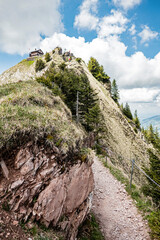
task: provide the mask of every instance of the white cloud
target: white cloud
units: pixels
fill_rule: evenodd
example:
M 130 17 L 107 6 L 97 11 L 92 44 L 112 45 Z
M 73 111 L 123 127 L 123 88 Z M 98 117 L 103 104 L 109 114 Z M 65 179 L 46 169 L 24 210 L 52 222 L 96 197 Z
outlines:
M 153 31 L 146 25 L 145 25 L 142 31 L 138 34 L 139 36 L 140 38 L 141 36 L 141 43 L 144 43 L 150 40 L 157 38 L 158 34 L 158 32 L 154 31 Z
M 134 44 L 133 47 L 136 51 L 137 49 L 137 38 L 138 37 L 134 36 L 132 38 Z
M 80 7 L 80 13 L 75 18 L 74 26 L 79 27 L 77 28 L 82 28 L 87 29 L 94 30 L 98 27 L 97 26 L 99 19 L 96 17 L 97 9 L 98 0 L 84 0 L 84 1 Z
M 122 34 L 125 30 L 126 32 L 126 24 L 128 21 L 128 19 L 126 17 L 125 18 L 121 12 L 113 10 L 111 10 L 111 15 L 105 17 L 101 19 L 101 21 L 99 23 L 98 36 L 101 37 L 106 37 L 112 35 L 117 35 Z
M 156 101 L 156 102 L 160 100 L 159 98 L 160 94 L 160 89 L 152 88 L 135 88 L 133 89 L 121 89 L 120 94 L 121 101 L 124 102 L 146 103 Z
M 112 10 L 111 9 L 111 14 L 102 18 L 98 18 L 96 15 L 97 14 L 97 10 L 98 0 L 84 0 L 84 1 L 80 7 L 80 13 L 75 18 L 74 26 L 78 28 L 79 29 L 83 29 L 96 30 L 98 35 L 98 37 L 107 37 L 111 35 L 117 35 L 122 34 L 125 30 L 126 32 L 126 24 L 128 20 L 120 11 Z
M 151 116 L 155 115 L 160 112 L 159 108 L 160 104 L 160 53 L 151 59 L 146 58 L 142 52 L 138 52 L 129 57 L 126 54 L 127 47 L 115 36 L 111 36 L 103 39 L 99 38 L 94 39 L 90 42 L 85 42 L 85 39 L 81 37 L 77 38 L 73 37 L 69 37 L 64 34 L 60 34 L 56 33 L 50 38 L 46 38 L 41 44 L 41 48 L 45 51 L 50 51 L 58 45 L 62 47 L 72 51 L 76 57 L 80 57 L 87 62 L 91 56 L 95 57 L 98 61 L 98 62 L 104 66 L 105 72 L 113 79 L 114 77 L 117 81 L 118 86 L 120 90 L 121 102 L 128 102 L 133 112 L 136 108 L 138 110 L 138 114 L 142 119 Z
M 131 35 L 135 35 L 136 33 L 136 31 L 135 24 L 132 24 L 131 28 L 129 30 Z
M 51 36 L 54 32 L 62 30 L 63 26 L 61 22 L 61 17 L 58 8 L 60 4 L 60 0 L 27 0 L 29 1 L 23 0 L 18 0 L 14 1 L 10 0 L 2 0 L 0 3 L 0 50 L 9 53 L 19 53 L 23 54 L 29 51 L 30 48 L 37 47 L 42 39 L 41 35 Z
M 85 39 L 80 37 L 78 38 L 73 37 L 69 37 L 64 34 L 54 34 L 51 38 L 47 38 L 42 42 L 41 46 L 43 50 L 48 51 L 52 50 L 55 46 L 59 45 L 73 52 L 75 56 L 83 58 L 87 63 L 91 56 L 95 57 L 99 62 L 99 63 L 103 65 L 106 72 L 112 79 L 115 78 L 120 88 L 143 88 L 160 87 L 160 53 L 151 59 L 146 58 L 142 52 L 137 52 L 130 57 L 126 55 L 127 47 L 115 36 L 111 36 L 103 39 L 99 38 L 94 39 L 90 42 L 85 42 Z
M 126 10 L 133 8 L 135 6 L 140 4 L 142 0 L 112 0 L 115 5 L 118 6 L 122 7 L 125 11 Z

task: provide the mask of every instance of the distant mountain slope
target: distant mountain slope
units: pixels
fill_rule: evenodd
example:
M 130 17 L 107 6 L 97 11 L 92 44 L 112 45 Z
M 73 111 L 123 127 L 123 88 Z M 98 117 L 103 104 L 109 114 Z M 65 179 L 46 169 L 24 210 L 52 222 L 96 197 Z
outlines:
M 142 126 L 145 128 L 147 128 L 151 123 L 155 129 L 156 127 L 160 133 L 160 115 L 157 115 L 143 120 L 142 121 Z

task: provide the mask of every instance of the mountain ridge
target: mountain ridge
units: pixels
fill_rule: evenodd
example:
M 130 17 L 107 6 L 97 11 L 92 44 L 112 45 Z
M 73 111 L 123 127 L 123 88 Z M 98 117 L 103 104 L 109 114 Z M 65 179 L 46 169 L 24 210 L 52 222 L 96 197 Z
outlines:
M 157 129 L 160 133 L 160 115 L 156 115 L 148 118 L 143 119 L 142 121 L 142 125 L 144 128 L 148 128 L 151 123 L 156 130 L 157 127 Z

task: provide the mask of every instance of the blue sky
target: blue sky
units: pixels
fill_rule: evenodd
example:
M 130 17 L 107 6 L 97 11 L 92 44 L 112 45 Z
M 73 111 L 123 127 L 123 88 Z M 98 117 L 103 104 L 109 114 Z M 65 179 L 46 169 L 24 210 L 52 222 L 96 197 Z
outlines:
M 87 63 L 91 55 L 94 57 L 104 66 L 105 71 L 112 79 L 116 79 L 119 86 L 121 98 L 121 102 L 129 102 L 133 111 L 137 109 L 141 119 L 160 114 L 159 105 L 160 107 L 160 18 L 159 14 L 160 8 L 160 0 L 153 0 L 79 0 L 75 1 L 69 0 L 27 0 L 18 0 L 14 2 L 11 0 L 3 0 L 0 5 L 0 73 L 1 73 L 18 62 L 27 57 L 29 51 L 35 48 L 41 48 L 45 51 L 49 51 L 58 45 L 71 51 L 77 56 L 82 57 Z

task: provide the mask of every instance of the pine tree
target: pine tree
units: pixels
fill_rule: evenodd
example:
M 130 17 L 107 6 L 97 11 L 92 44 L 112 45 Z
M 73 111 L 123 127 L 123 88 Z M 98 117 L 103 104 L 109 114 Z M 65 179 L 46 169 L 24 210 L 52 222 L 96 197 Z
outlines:
M 103 66 L 99 64 L 97 60 L 95 58 L 91 57 L 88 64 L 88 68 L 92 74 L 97 80 L 102 82 L 104 83 L 108 83 L 110 82 L 110 78 L 104 71 L 104 70 Z
M 36 72 L 40 71 L 45 68 L 45 64 L 42 59 L 37 59 L 35 66 L 35 70 Z
M 79 105 L 80 113 L 80 117 L 83 125 L 86 127 L 87 131 L 89 131 L 89 127 L 88 123 L 85 118 L 86 114 L 89 114 L 89 109 L 93 108 L 96 105 L 97 101 L 97 95 L 90 86 L 87 79 L 87 81 L 82 81 L 79 87 L 79 97 L 80 107 Z
M 160 158 L 155 155 L 150 149 L 149 151 L 150 163 L 150 167 L 149 169 L 145 169 L 146 172 L 156 183 L 160 185 Z M 146 185 L 143 189 L 145 194 L 151 196 L 153 200 L 158 206 L 160 209 L 160 188 L 153 183 L 152 181 L 148 179 L 149 183 L 149 185 Z
M 49 62 L 51 59 L 50 54 L 47 52 L 46 51 L 45 58 L 46 62 Z
M 95 133 L 96 139 L 98 139 L 98 134 L 103 131 L 104 125 L 103 126 L 103 121 L 101 111 L 98 104 L 99 103 L 95 104 L 91 109 L 90 107 L 88 113 L 85 114 L 85 119 L 88 129 L 88 131 L 94 131 Z
M 133 120 L 136 126 L 136 128 L 140 129 L 140 122 L 137 114 L 137 110 L 135 110 L 134 117 L 134 119 Z
M 128 117 L 128 118 L 132 120 L 133 118 L 130 108 L 128 103 L 126 103 L 125 108 L 124 106 L 123 111 L 124 115 Z
M 118 103 L 119 97 L 119 93 L 117 84 L 115 79 L 114 79 L 111 86 L 111 96 L 116 103 Z
M 155 144 L 155 138 L 154 129 L 152 125 L 153 124 L 150 124 L 147 135 L 148 135 L 148 140 L 153 144 Z

